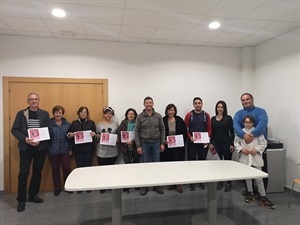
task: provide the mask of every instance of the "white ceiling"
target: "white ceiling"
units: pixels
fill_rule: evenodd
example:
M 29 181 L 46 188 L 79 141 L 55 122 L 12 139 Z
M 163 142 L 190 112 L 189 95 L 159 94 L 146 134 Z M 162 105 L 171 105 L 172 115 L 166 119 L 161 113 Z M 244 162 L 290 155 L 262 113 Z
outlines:
M 215 46 L 232 47 L 255 46 L 294 29 L 300 27 L 300 0 L 170 0 L 18 0 L 0 0 L 0 34 L 57 38 L 64 38 L 98 40 L 111 41 L 184 45 Z M 68 15 L 64 18 L 54 18 L 51 14 L 52 8 L 63 8 Z M 220 30 L 209 30 L 208 23 L 217 19 L 221 24 Z

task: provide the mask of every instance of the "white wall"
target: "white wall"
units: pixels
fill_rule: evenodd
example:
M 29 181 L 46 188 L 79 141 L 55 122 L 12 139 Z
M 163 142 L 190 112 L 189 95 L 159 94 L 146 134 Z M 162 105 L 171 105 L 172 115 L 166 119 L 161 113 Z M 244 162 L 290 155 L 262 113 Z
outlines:
M 269 136 L 278 139 L 283 143 L 286 150 L 286 157 L 285 161 L 286 169 L 286 182 L 287 186 L 291 187 L 292 179 L 300 176 L 300 166 L 295 165 L 300 162 L 300 76 L 300 34 L 300 29 L 297 29 L 282 36 L 256 47 L 255 52 L 255 62 L 256 66 L 254 87 L 256 98 L 256 105 L 263 106 L 267 111 L 269 115 Z
M 89 41 L 22 37 L 0 35 L 0 76 L 52 77 L 75 78 L 107 78 L 109 82 L 109 104 L 115 109 L 117 117 L 121 120 L 127 108 L 134 107 L 140 112 L 143 108 L 143 98 L 148 95 L 153 96 L 156 110 L 163 114 L 167 104 L 172 102 L 177 105 L 179 115 L 183 117 L 192 108 L 192 99 L 196 96 L 200 96 L 204 102 L 204 110 L 213 115 L 216 102 L 221 99 L 227 102 L 231 116 L 241 107 L 239 97 L 242 92 L 240 70 L 240 50 L 236 48 L 216 48 L 185 46 L 157 45 Z M 3 144 L 0 144 L 0 191 L 4 188 L 3 163 Z M 0 118 L 3 118 L 3 107 L 1 103 L 0 108 Z M 3 124 L 0 122 L 0 131 L 3 132 Z M 0 135 L 0 143 L 3 143 L 3 135 Z M 2 81 L 1 79 L 0 94 L 2 96 Z M 22 107 L 26 107 L 26 101 Z
M 109 82 L 109 104 L 115 109 L 117 117 L 121 120 L 125 111 L 129 106 L 141 111 L 143 107 L 143 98 L 148 95 L 154 98 L 156 110 L 163 114 L 166 105 L 171 102 L 177 104 L 179 115 L 183 117 L 187 111 L 192 110 L 192 99 L 196 96 L 202 97 L 204 102 L 204 109 L 213 115 L 215 103 L 222 98 L 227 102 L 229 109 L 229 114 L 233 115 L 241 106 L 239 98 L 242 92 L 249 91 L 253 92 L 256 105 L 267 109 L 270 119 L 269 128 L 270 136 L 280 139 L 287 150 L 286 167 L 286 185 L 290 186 L 292 177 L 299 176 L 299 170 L 294 164 L 300 161 L 299 144 L 299 110 L 300 106 L 299 55 L 299 29 L 254 48 L 255 50 L 255 75 L 251 77 L 243 75 L 241 66 L 243 53 L 240 49 L 228 48 L 215 48 L 186 46 L 156 45 L 73 40 L 23 37 L 0 35 L 0 76 L 39 77 L 88 78 L 107 78 Z M 0 190 L 4 189 L 3 152 L 3 123 L 0 123 L 0 184 Z M 0 84 L 0 98 L 3 99 L 2 78 Z M 0 116 L 3 122 L 3 105 L 0 103 Z M 25 101 L 23 107 L 27 106 Z

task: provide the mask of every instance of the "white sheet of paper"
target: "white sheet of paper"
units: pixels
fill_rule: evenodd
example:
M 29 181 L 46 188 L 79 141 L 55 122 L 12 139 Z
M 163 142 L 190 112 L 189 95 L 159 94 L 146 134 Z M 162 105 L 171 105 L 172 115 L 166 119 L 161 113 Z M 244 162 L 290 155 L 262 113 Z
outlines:
M 135 136 L 134 131 L 121 131 L 121 141 L 122 143 L 126 143 L 130 141 L 134 140 Z
M 248 166 L 252 166 L 253 156 L 249 153 L 248 157 L 249 156 Z
M 167 136 L 168 149 L 169 148 L 183 147 L 184 145 L 183 135 L 175 135 L 171 136 Z
M 208 132 L 193 132 L 193 135 L 194 143 L 208 143 L 210 142 L 210 138 L 209 137 Z
M 43 127 L 41 128 L 32 128 L 28 129 L 28 136 L 29 138 L 34 140 L 35 141 L 40 141 L 49 140 L 50 138 L 48 127 Z
M 100 144 L 103 145 L 116 146 L 117 134 L 101 133 Z
M 93 131 L 89 130 L 85 130 L 87 131 L 80 131 L 74 132 L 75 136 L 74 137 L 75 144 L 89 143 L 93 141 L 93 139 L 91 135 L 89 134 Z

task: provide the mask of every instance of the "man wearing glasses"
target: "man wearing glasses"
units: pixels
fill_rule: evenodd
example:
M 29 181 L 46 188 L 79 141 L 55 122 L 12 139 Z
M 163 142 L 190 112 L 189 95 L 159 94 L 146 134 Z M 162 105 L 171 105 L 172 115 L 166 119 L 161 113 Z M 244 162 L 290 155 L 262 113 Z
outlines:
M 20 212 L 25 210 L 25 203 L 27 200 L 27 179 L 30 172 L 31 161 L 32 163 L 32 175 L 28 191 L 28 202 L 41 203 L 44 201 L 36 195 L 39 193 L 41 179 L 41 174 L 44 164 L 45 159 L 48 149 L 49 145 L 49 141 L 35 141 L 28 137 L 28 129 L 35 128 L 48 127 L 50 117 L 48 112 L 43 110 L 39 108 L 39 102 L 40 100 L 38 94 L 34 93 L 30 93 L 27 98 L 28 107 L 18 112 L 11 130 L 11 132 L 18 140 L 19 154 L 20 162 L 18 180 L 18 194 L 17 198 L 18 204 L 17 211 Z

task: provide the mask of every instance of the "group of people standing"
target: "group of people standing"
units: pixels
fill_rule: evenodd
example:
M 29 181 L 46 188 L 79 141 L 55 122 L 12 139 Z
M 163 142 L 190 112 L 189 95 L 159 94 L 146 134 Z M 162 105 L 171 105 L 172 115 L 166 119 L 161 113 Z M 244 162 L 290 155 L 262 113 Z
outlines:
M 223 101 L 218 101 L 215 107 L 215 115 L 211 118 L 209 114 L 202 109 L 203 103 L 201 97 L 194 97 L 193 102 L 193 110 L 187 113 L 184 119 L 177 115 L 177 108 L 173 103 L 166 106 L 164 118 L 154 110 L 154 100 L 150 97 L 146 97 L 143 103 L 145 108 L 139 115 L 134 108 L 126 109 L 125 118 L 120 124 L 114 119 L 115 113 L 111 107 L 104 107 L 103 112 L 103 120 L 96 125 L 89 117 L 89 109 L 84 106 L 80 107 L 77 113 L 78 119 L 70 123 L 63 117 L 65 109 L 61 106 L 55 106 L 52 111 L 54 117 L 50 119 L 49 113 L 39 108 L 39 96 L 35 93 L 30 93 L 27 98 L 28 107 L 18 112 L 11 130 L 12 134 L 19 140 L 20 168 L 18 179 L 18 203 L 17 212 L 25 211 L 25 202 L 43 203 L 43 199 L 38 197 L 41 180 L 41 173 L 47 153 L 51 164 L 55 197 L 64 189 L 60 177 L 60 166 L 62 167 L 64 182 L 70 172 L 70 155 L 74 154 L 77 167 L 92 166 L 93 153 L 96 145 L 96 153 L 99 166 L 111 165 L 115 164 L 119 156 L 123 156 L 124 162 L 129 163 L 169 161 L 198 160 L 205 160 L 209 150 L 215 149 L 221 159 L 230 160 L 235 149 L 239 152 L 241 162 L 260 169 L 266 164 L 262 157 L 264 155 L 266 146 L 265 135 L 268 119 L 266 111 L 261 108 L 254 106 L 252 94 L 244 93 L 241 97 L 243 108 L 236 113 L 233 120 L 227 113 L 227 104 Z M 49 127 L 50 141 L 35 141 L 27 136 L 29 128 Z M 270 208 L 275 208 L 274 204 L 266 198 L 265 184 L 259 179 L 257 185 L 260 196 L 260 203 Z M 92 142 L 75 144 L 74 137 L 78 131 L 90 131 Z M 117 145 L 104 145 L 99 143 L 102 133 L 117 134 Z M 182 135 L 185 146 L 168 148 L 167 136 Z M 194 132 L 207 132 L 211 139 L 206 143 L 195 143 Z M 253 189 L 251 181 L 246 181 L 245 201 L 249 203 L 254 200 Z M 134 139 L 126 142 L 121 142 L 121 131 L 129 131 L 134 133 Z M 31 162 L 33 163 L 31 181 L 29 186 L 27 199 L 27 183 Z M 175 189 L 180 193 L 184 192 L 181 185 L 168 186 L 169 190 Z M 163 187 L 156 186 L 152 189 L 160 194 L 164 193 Z M 138 188 L 141 195 L 146 195 L 148 191 L 147 187 Z M 229 180 L 223 189 L 227 192 L 231 190 L 232 186 Z M 224 186 L 223 182 L 218 182 L 217 190 L 221 190 Z M 190 190 L 195 191 L 195 184 L 190 184 Z M 205 184 L 199 184 L 200 189 L 205 189 Z M 106 191 L 101 189 L 101 193 Z

